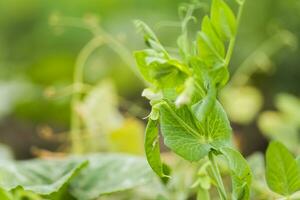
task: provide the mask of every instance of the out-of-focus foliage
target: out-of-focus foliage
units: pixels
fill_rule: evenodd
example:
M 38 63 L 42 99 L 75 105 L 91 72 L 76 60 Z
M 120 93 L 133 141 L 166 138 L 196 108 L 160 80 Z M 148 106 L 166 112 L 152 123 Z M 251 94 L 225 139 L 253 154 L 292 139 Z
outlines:
M 23 199 L 16 196 L 21 192 L 25 195 L 36 195 L 37 199 L 53 199 L 62 200 L 67 198 L 85 200 L 95 199 L 102 195 L 129 189 L 155 181 L 153 174 L 143 158 L 125 155 L 111 154 L 95 154 L 82 157 L 73 157 L 57 159 L 39 159 L 24 161 L 13 161 L 11 160 L 1 161 L 0 172 L 0 188 L 10 191 L 12 196 L 9 200 L 16 199 Z M 42 196 L 39 198 L 38 195 Z
M 240 87 L 230 87 L 226 88 L 222 91 L 221 98 L 223 104 L 227 111 L 230 118 L 233 122 L 244 124 L 248 124 L 249 123 L 254 119 L 261 108 L 263 103 L 263 98 L 260 91 L 255 88 L 256 87 L 247 86 L 244 86 Z
M 258 123 L 259 127 L 264 134 L 270 139 L 282 141 L 290 150 L 296 153 L 300 153 L 299 145 L 300 117 L 299 112 L 300 114 L 300 99 L 292 95 L 286 94 L 279 94 L 275 99 L 275 104 L 278 111 L 266 111 L 261 114 L 259 118 Z

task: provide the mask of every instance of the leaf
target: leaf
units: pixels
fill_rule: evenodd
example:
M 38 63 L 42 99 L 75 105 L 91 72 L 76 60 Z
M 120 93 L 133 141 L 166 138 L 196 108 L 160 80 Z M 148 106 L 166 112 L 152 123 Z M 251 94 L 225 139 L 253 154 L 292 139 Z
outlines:
M 12 149 L 8 146 L 4 144 L 0 143 L 0 163 L 3 162 L 5 162 L 7 160 L 12 160 L 14 156 L 13 153 Z
M 282 94 L 277 95 L 275 100 L 275 104 L 278 109 L 283 113 L 284 113 L 288 120 L 295 124 L 299 127 L 300 125 L 300 100 L 298 97 L 288 94 L 284 93 L 280 93 Z
M 164 56 L 168 56 L 168 54 L 166 50 L 164 48 L 160 43 L 158 39 L 152 30 L 143 22 L 139 20 L 135 20 L 134 23 L 138 30 L 144 34 L 144 39 L 146 44 L 151 48 L 158 52 L 160 52 L 164 54 Z
M 238 87 L 235 86 L 231 87 L 226 87 L 222 90 L 220 95 L 221 101 L 223 104 L 231 121 L 241 124 L 248 124 L 253 121 L 261 109 L 263 105 L 263 97 L 261 92 L 256 88 L 252 86 L 240 86 Z
M 87 165 L 87 161 L 79 160 L 75 159 L 61 160 L 47 160 L 35 159 L 37 160 L 21 161 L 8 161 L 0 164 L 0 187 L 8 191 L 13 190 L 17 188 L 21 188 L 26 191 L 30 191 L 40 195 L 50 195 L 61 190 L 65 185 L 69 183 L 72 178 L 81 170 Z
M 275 141 L 270 143 L 267 150 L 266 155 L 266 178 L 268 186 L 275 192 L 284 196 L 288 196 L 294 193 L 300 189 L 300 169 L 296 161 L 293 156 L 284 145 L 280 143 Z
M 11 194 L 3 189 L 0 188 L 0 199 L 3 200 L 13 200 L 13 198 Z
M 148 165 L 145 159 L 140 157 L 118 154 L 95 154 L 83 157 L 88 159 L 90 164 L 83 172 L 72 181 L 71 188 L 71 194 L 77 198 L 81 200 L 86 200 L 95 199 L 102 195 L 134 188 L 140 185 L 143 185 L 151 181 L 155 178 L 154 174 L 151 169 Z
M 168 59 L 154 51 L 150 49 L 141 51 L 135 52 L 135 58 L 139 69 L 144 78 L 149 82 L 161 88 L 172 88 L 183 84 L 186 77 L 187 71 L 187 67 L 175 60 Z
M 218 34 L 222 39 L 223 41 L 227 41 L 229 40 L 235 35 L 236 31 L 236 27 L 237 25 L 235 16 L 231 9 L 224 1 L 225 0 L 213 0 L 212 6 L 211 9 L 211 20 L 214 27 Z
M 197 119 L 201 122 L 203 122 L 205 119 L 213 109 L 215 107 L 216 99 L 216 89 L 213 85 L 208 89 L 208 93 L 203 99 L 192 106 L 192 110 Z
M 273 140 L 282 141 L 282 142 L 289 150 L 297 152 L 299 148 L 299 144 L 298 127 L 293 126 L 284 116 L 283 114 L 279 112 L 269 111 L 264 111 L 259 117 L 258 121 L 258 125 L 263 134 L 269 138 Z
M 191 59 L 191 65 L 193 70 L 193 74 L 199 85 L 203 85 L 203 89 L 204 88 L 208 87 L 206 85 L 212 84 L 216 86 L 215 87 L 219 88 L 223 86 L 228 82 L 229 78 L 229 73 L 228 69 L 220 64 L 221 65 L 216 65 L 213 67 L 207 65 L 203 60 L 196 57 L 195 57 Z
M 223 154 L 227 161 L 231 173 L 232 183 L 232 187 L 233 191 L 232 195 L 234 200 L 245 200 L 249 199 L 251 182 L 252 176 L 251 170 L 247 162 L 239 152 L 229 147 L 224 147 L 219 151 Z
M 81 104 L 80 111 L 83 121 L 88 133 L 87 138 L 84 143 L 86 146 L 86 150 L 91 152 L 108 149 L 108 142 L 105 136 L 114 131 L 119 129 L 123 126 L 124 120 L 121 114 L 118 109 L 118 97 L 115 89 L 112 82 L 106 80 L 99 83 L 88 93 L 84 99 Z
M 177 109 L 174 105 L 166 102 L 160 107 L 161 119 L 160 123 L 161 125 L 161 130 L 164 137 L 164 141 L 166 145 L 176 153 L 186 159 L 190 161 L 197 161 L 206 156 L 212 147 L 213 146 L 217 148 L 224 146 L 228 144 L 231 136 L 231 131 L 228 120 L 222 121 L 224 116 L 224 111 L 220 110 L 220 105 L 221 104 L 217 103 L 213 110 L 206 118 L 203 124 L 199 123 L 187 106 L 183 106 Z M 221 115 L 217 116 L 217 113 Z
M 158 121 L 156 121 L 149 119 L 148 122 L 145 133 L 145 151 L 148 163 L 153 170 L 158 176 L 163 177 L 164 175 L 163 171 L 163 167 L 160 156 L 159 138 L 158 129 Z
M 208 16 L 205 16 L 202 22 L 202 31 L 198 33 L 197 41 L 198 45 L 198 53 L 201 59 L 202 59 L 211 67 L 215 65 L 217 64 L 215 63 L 224 63 L 225 52 L 225 48 L 224 45 L 219 37 L 215 31 Z

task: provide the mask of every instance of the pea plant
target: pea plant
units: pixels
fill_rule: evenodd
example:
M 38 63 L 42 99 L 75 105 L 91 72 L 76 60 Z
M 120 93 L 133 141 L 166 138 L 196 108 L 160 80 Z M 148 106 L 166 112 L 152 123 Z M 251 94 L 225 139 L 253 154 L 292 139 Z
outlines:
M 235 44 L 238 27 L 245 2 L 241 0 L 236 1 L 237 9 L 237 15 L 233 10 L 224 0 L 213 0 L 209 16 L 204 16 L 201 25 L 201 29 L 192 42 L 187 26 L 190 20 L 194 19 L 192 14 L 195 7 L 191 5 L 186 7 L 186 14 L 181 23 L 182 33 L 178 38 L 177 42 L 180 55 L 171 55 L 161 43 L 152 30 L 143 21 L 136 21 L 136 26 L 143 34 L 147 49 L 135 52 L 136 61 L 140 71 L 145 80 L 151 85 L 143 91 L 142 95 L 148 99 L 152 108 L 148 118 L 148 122 L 145 134 L 145 151 L 148 162 L 155 173 L 162 178 L 169 178 L 168 168 L 161 159 L 159 140 L 159 129 L 164 139 L 164 144 L 173 152 L 188 161 L 199 163 L 200 167 L 197 179 L 194 185 L 198 188 L 197 199 L 210 199 L 211 184 L 215 186 L 221 200 L 234 199 L 246 200 L 251 198 L 250 189 L 252 185 L 252 172 L 246 160 L 239 151 L 234 148 L 231 140 L 232 136 L 232 130 L 226 114 L 218 99 L 218 93 L 227 83 L 229 79 L 229 73 L 228 69 Z M 299 190 L 299 165 L 286 148 L 280 142 L 272 142 L 268 149 L 266 157 L 267 164 L 266 169 L 266 178 L 268 186 L 272 191 L 269 196 L 279 198 L 275 193 L 279 194 L 285 199 L 290 199 L 290 195 Z M 230 173 L 231 181 L 231 187 L 225 187 L 224 178 L 220 170 L 222 157 L 225 161 Z

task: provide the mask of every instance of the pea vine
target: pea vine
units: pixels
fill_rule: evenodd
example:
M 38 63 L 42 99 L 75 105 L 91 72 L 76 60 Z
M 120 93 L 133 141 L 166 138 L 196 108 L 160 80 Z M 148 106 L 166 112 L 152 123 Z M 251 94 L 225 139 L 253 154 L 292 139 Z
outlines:
M 209 199 L 210 183 L 216 186 L 220 199 L 224 200 L 231 199 L 249 199 L 251 179 L 251 171 L 245 159 L 233 146 L 231 140 L 232 130 L 225 111 L 217 98 L 220 90 L 225 86 L 229 79 L 229 73 L 228 68 L 235 44 L 238 26 L 243 10 L 244 0 L 236 0 L 238 10 L 236 15 L 229 5 L 223 0 L 213 0 L 211 5 L 210 16 L 204 16 L 201 25 L 201 29 L 197 34 L 195 40 L 191 41 L 187 26 L 190 20 L 194 19 L 193 12 L 196 7 L 195 5 L 189 5 L 185 7 L 185 15 L 182 20 L 182 32 L 177 41 L 180 56 L 173 56 L 165 48 L 151 29 L 143 21 L 135 21 L 136 25 L 143 34 L 147 49 L 135 52 L 135 56 L 138 67 L 144 79 L 150 83 L 150 87 L 145 89 L 142 95 L 149 99 L 152 109 L 149 115 L 145 139 L 145 150 L 148 163 L 156 174 L 161 177 L 168 177 L 166 167 L 160 157 L 159 134 L 159 127 L 164 139 L 164 144 L 172 151 L 188 161 L 206 163 L 200 166 L 197 184 L 199 199 Z M 232 191 L 228 192 L 224 186 L 218 163 L 220 156 L 225 159 L 230 170 L 232 182 Z

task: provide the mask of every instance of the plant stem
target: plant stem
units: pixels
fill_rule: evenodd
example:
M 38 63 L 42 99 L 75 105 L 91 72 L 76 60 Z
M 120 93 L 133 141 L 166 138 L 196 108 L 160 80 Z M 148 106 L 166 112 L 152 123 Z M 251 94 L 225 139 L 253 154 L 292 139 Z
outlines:
M 222 179 L 221 175 L 216 162 L 214 158 L 214 154 L 215 153 L 211 152 L 209 154 L 209 159 L 211 162 L 212 169 L 213 175 L 216 181 L 218 186 L 217 187 L 218 192 L 221 200 L 227 200 L 227 196 L 226 192 Z
M 84 149 L 83 144 L 81 138 L 81 127 L 80 118 L 77 111 L 78 108 L 81 100 L 81 93 L 77 91 L 76 85 L 82 85 L 84 81 L 83 78 L 84 67 L 87 60 L 93 51 L 103 44 L 104 42 L 103 38 L 98 36 L 99 37 L 94 37 L 91 41 L 86 44 L 79 54 L 78 58 L 77 59 L 74 71 L 73 84 L 73 94 L 71 102 L 71 152 L 74 153 L 82 153 Z

